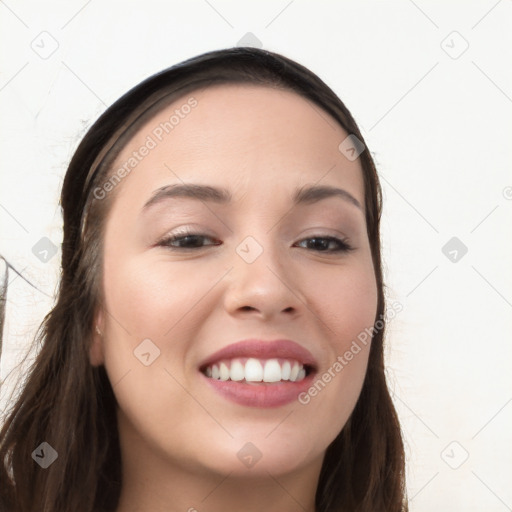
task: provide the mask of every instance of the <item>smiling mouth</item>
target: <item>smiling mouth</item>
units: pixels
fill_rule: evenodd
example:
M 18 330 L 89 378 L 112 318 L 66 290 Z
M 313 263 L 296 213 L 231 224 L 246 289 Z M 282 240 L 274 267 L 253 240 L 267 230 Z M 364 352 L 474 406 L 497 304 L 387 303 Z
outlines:
M 200 370 L 205 376 L 211 379 L 221 381 L 229 381 L 252 384 L 278 384 L 284 382 L 301 382 L 315 370 L 311 365 L 301 363 L 294 359 L 278 358 L 270 358 L 266 359 L 254 358 L 234 358 L 230 359 L 221 360 L 215 363 L 202 367 Z

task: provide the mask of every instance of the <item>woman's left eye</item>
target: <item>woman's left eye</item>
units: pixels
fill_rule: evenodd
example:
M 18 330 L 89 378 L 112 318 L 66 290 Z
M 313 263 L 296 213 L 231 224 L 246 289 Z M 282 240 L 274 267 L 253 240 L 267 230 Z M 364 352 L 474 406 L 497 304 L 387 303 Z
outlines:
M 215 240 L 204 234 L 187 232 L 166 237 L 156 245 L 169 248 L 172 250 L 193 250 L 205 247 L 201 242 L 202 239 Z M 316 252 L 333 253 L 348 252 L 354 249 L 346 239 L 341 239 L 331 236 L 316 236 L 301 240 L 299 243 L 310 242 L 308 247 Z M 207 245 L 219 245 L 219 240 L 215 243 Z
M 304 242 L 313 241 L 315 243 L 309 244 L 321 248 L 325 248 L 328 250 L 321 250 L 315 252 L 324 252 L 331 253 L 348 252 L 353 250 L 354 248 L 348 243 L 347 239 L 340 239 L 336 237 L 330 236 L 314 236 L 316 237 L 307 238 L 298 243 Z M 334 244 L 337 247 L 333 249 L 328 249 L 328 245 Z

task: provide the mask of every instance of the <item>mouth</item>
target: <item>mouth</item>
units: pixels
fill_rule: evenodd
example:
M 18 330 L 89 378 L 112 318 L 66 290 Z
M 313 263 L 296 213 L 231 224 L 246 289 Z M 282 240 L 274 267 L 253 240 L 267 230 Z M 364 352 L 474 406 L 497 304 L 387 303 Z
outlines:
M 212 355 L 199 365 L 199 371 L 206 383 L 223 397 L 240 405 L 252 407 L 278 407 L 296 400 L 299 394 L 309 387 L 317 370 L 318 366 L 312 354 L 305 348 L 290 340 L 263 341 L 259 340 L 246 340 L 228 346 Z
M 308 364 L 303 364 L 293 359 L 273 358 L 269 359 L 249 358 L 236 358 L 219 361 L 218 363 L 204 366 L 199 370 L 208 378 L 223 381 L 231 381 L 236 382 L 273 384 L 283 382 L 299 382 L 303 380 L 314 371 L 313 367 Z

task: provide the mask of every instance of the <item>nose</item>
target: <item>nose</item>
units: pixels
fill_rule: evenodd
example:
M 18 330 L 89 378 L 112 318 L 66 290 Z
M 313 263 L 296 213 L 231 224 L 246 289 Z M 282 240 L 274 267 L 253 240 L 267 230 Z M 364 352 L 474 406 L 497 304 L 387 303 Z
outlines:
M 286 264 L 285 256 L 267 238 L 264 243 L 252 237 L 247 237 L 237 248 L 232 257 L 232 269 L 227 276 L 227 284 L 224 299 L 224 305 L 227 312 L 232 315 L 251 314 L 267 320 L 285 313 L 289 316 L 297 316 L 301 311 L 305 303 L 297 277 L 293 273 L 293 268 Z

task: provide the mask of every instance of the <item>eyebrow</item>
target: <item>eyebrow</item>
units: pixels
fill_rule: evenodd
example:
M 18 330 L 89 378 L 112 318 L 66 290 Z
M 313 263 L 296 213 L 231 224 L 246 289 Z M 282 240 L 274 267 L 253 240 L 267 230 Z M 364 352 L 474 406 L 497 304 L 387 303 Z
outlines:
M 165 186 L 156 190 L 144 205 L 142 210 L 144 211 L 156 204 L 170 198 L 186 198 L 221 204 L 226 204 L 232 201 L 232 195 L 230 191 L 224 188 L 199 184 L 187 183 L 185 184 L 174 184 Z M 351 194 L 347 191 L 343 189 L 331 186 L 306 185 L 295 190 L 292 199 L 294 206 L 305 204 L 312 204 L 331 197 L 338 197 L 362 210 L 360 202 Z

